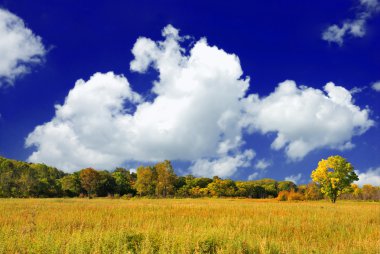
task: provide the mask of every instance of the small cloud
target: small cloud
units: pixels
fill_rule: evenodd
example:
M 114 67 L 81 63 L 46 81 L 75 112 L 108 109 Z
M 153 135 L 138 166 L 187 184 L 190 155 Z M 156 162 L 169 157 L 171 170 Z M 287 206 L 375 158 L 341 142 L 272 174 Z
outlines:
M 339 46 L 343 45 L 345 37 L 349 35 L 353 37 L 363 37 L 366 33 L 366 24 L 369 19 L 376 13 L 380 10 L 380 6 L 378 0 L 360 0 L 359 8 L 360 10 L 356 15 L 355 19 L 351 20 L 347 20 L 340 26 L 335 24 L 328 27 L 322 34 L 322 39 L 329 42 L 338 44 Z
M 199 176 L 204 176 L 211 177 L 215 176 L 224 177 L 228 177 L 232 175 L 236 172 L 238 168 L 244 167 L 248 167 L 252 164 L 250 162 L 254 157 L 256 153 L 252 150 L 245 150 L 245 151 L 234 156 L 226 156 L 218 158 L 213 160 L 205 159 L 200 159 L 196 161 L 191 165 L 190 170 L 194 175 Z
M 266 160 L 267 159 L 261 159 L 259 160 L 258 160 L 254 167 L 257 169 L 264 170 L 270 166 L 271 166 L 272 163 L 271 162 Z
M 362 92 L 368 87 L 354 87 L 348 91 L 353 95 L 353 94 L 357 94 Z
M 302 174 L 300 173 L 296 175 L 292 175 L 285 177 L 285 181 L 290 181 L 296 184 L 301 180 Z
M 254 180 L 258 178 L 259 174 L 260 173 L 257 172 L 253 173 L 248 176 L 248 180 Z
M 376 92 L 380 92 L 380 80 L 372 84 L 372 86 L 371 86 L 373 90 L 378 91 Z
M 370 184 L 376 186 L 380 186 L 380 167 L 376 167 L 378 168 L 371 168 L 369 169 L 365 172 L 361 173 L 360 171 L 356 171 L 356 172 L 358 176 L 359 180 L 354 183 L 360 185 L 358 186 L 362 186 L 365 184 Z

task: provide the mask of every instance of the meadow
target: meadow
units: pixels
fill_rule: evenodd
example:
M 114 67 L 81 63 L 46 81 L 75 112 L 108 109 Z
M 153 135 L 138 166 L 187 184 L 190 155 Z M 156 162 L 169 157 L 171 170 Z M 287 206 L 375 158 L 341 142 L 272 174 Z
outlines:
M 78 198 L 66 199 L 0 199 L 0 253 L 380 253 L 380 202 L 370 202 L 339 201 L 335 204 L 324 201 L 282 202 L 274 200 L 234 199 L 134 199 L 129 200 L 100 198 L 96 199 L 82 199 Z

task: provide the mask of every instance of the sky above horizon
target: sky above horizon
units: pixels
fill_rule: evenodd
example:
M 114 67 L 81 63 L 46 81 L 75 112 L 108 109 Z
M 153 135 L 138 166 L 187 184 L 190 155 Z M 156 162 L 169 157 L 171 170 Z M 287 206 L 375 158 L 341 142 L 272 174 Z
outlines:
M 237 1 L 226 3 L 218 1 L 195 1 L 184 3 L 176 1 L 94 1 L 90 4 L 76 1 L 14 1 L 0 0 L 0 156 L 21 160 L 45 163 L 71 173 L 85 167 L 111 170 L 118 166 L 134 168 L 140 165 L 150 165 L 166 159 L 171 160 L 177 173 L 211 177 L 216 175 L 237 180 L 268 178 L 291 180 L 299 184 L 310 182 L 310 172 L 316 168 L 319 160 L 332 155 L 341 155 L 353 164 L 359 176 L 359 184 L 368 183 L 380 186 L 380 139 L 379 128 L 380 102 L 380 4 L 378 0 L 326 1 Z

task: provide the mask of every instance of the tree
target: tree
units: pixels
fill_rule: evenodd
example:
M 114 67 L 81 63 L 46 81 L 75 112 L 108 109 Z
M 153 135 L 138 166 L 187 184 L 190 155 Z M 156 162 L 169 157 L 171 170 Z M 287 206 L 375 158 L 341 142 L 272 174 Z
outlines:
M 311 177 L 314 182 L 318 184 L 321 188 L 321 192 L 325 194 L 331 201 L 333 203 L 335 203 L 337 198 L 344 192 L 350 191 L 351 183 L 358 180 L 358 177 L 354 171 L 354 167 L 344 158 L 340 156 L 330 156 L 327 160 L 323 159 L 318 163 L 318 167 L 312 172 Z
M 287 191 L 291 191 L 292 189 L 295 190 L 297 189 L 297 185 L 295 184 L 291 181 L 279 181 L 277 186 L 278 192 L 285 190 Z
M 99 175 L 99 183 L 98 187 L 96 191 L 97 191 L 98 196 L 102 196 L 113 195 L 115 192 L 116 188 L 116 184 L 115 180 L 109 172 L 105 170 L 101 171 L 98 171 Z
M 167 195 L 174 194 L 174 185 L 176 180 L 176 176 L 170 161 L 166 160 L 163 162 L 158 163 L 154 166 L 157 174 L 156 195 L 159 196 L 166 197 Z
M 319 186 L 315 183 L 311 182 L 312 183 L 307 184 L 304 193 L 305 199 L 310 200 L 318 200 L 323 198 L 323 194 L 322 194 Z
M 62 190 L 63 190 L 65 195 L 70 196 L 78 196 L 81 192 L 81 185 L 80 176 L 78 172 L 75 172 L 75 173 L 67 175 L 60 179 L 61 185 Z
M 364 184 L 362 188 L 362 196 L 364 200 L 379 200 L 380 198 L 380 188 L 378 187 L 373 186 L 369 184 Z
M 229 179 L 227 179 L 223 180 L 218 177 L 214 177 L 213 180 L 213 182 L 209 184 L 208 185 L 207 187 L 212 197 L 213 196 L 217 197 L 228 196 L 235 196 L 238 189 L 237 188 L 235 182 Z
M 134 194 L 134 191 L 132 190 L 131 181 L 132 177 L 129 171 L 123 168 L 118 168 L 112 173 L 112 177 L 114 178 L 116 186 L 116 190 L 115 188 L 116 193 L 120 195 L 121 196 L 130 193 L 130 194 Z
M 260 198 L 275 197 L 277 197 L 278 193 L 278 183 L 276 180 L 268 178 L 263 178 L 265 179 L 251 181 L 254 183 L 258 186 L 261 186 L 265 190 L 264 192 L 260 194 Z
M 156 193 L 155 192 L 157 181 L 157 175 L 154 168 L 152 167 L 141 167 L 137 168 L 137 180 L 135 184 L 135 187 L 137 191 L 140 196 L 146 196 L 144 195 L 152 196 Z
M 89 198 L 91 198 L 91 195 L 95 194 L 97 189 L 99 185 L 101 176 L 100 175 L 97 171 L 91 168 L 85 168 L 87 169 L 83 169 L 80 173 L 80 181 L 83 188 L 84 189 L 86 190 Z

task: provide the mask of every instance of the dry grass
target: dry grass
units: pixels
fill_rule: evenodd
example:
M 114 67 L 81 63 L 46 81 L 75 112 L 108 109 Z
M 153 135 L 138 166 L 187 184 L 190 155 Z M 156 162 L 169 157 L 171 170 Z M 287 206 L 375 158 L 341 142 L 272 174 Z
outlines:
M 0 203 L 0 253 L 380 253 L 380 203 L 374 203 L 338 201 L 335 205 L 325 202 L 280 202 L 272 200 L 226 199 L 173 199 L 157 200 L 61 199 L 2 199 Z

